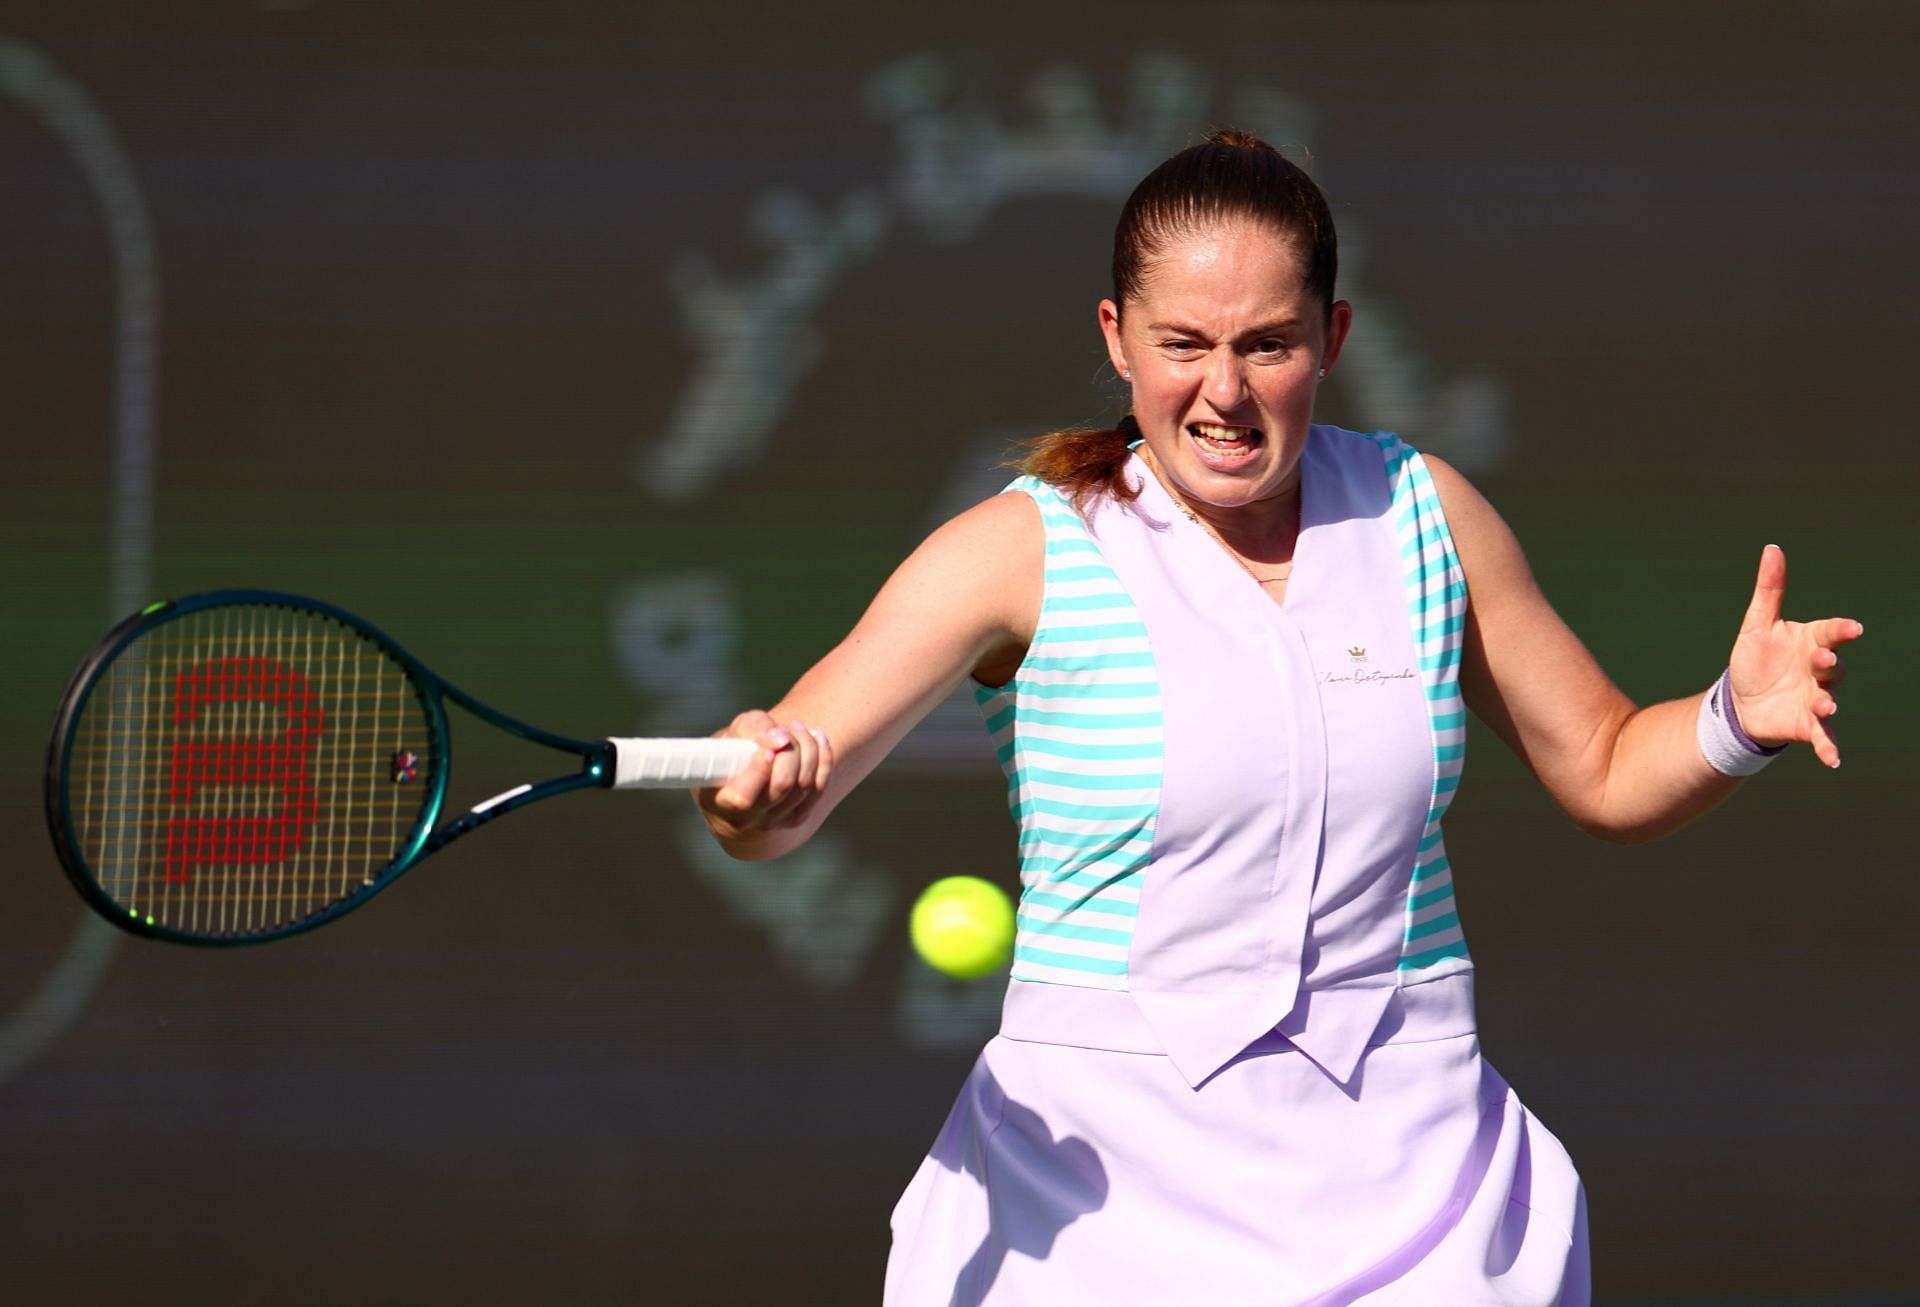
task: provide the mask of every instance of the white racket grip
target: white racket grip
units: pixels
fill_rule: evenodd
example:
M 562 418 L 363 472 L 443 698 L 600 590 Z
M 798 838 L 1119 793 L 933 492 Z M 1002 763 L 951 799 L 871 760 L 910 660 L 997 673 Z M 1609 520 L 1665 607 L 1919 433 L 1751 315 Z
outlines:
M 616 749 L 613 788 L 687 788 L 724 782 L 745 766 L 759 747 L 751 740 L 733 738 L 612 738 L 607 741 Z

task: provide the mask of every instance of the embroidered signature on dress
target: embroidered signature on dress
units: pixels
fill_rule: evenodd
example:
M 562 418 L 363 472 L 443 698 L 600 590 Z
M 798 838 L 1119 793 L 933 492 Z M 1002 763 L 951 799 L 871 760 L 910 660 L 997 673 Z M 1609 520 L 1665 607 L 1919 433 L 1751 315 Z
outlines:
M 1326 672 L 1322 674 L 1320 683 L 1324 685 L 1343 684 L 1367 684 L 1412 679 L 1416 675 L 1410 667 L 1397 672 L 1389 672 L 1366 669 L 1357 669 L 1344 673 Z

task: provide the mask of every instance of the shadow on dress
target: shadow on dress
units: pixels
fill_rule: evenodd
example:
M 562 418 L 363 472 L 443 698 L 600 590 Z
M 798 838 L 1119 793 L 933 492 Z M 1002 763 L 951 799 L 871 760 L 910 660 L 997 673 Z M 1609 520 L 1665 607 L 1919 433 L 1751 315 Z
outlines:
M 977 1141 L 964 1131 L 943 1132 L 931 1155 L 945 1169 L 967 1173 L 980 1183 L 988 1202 L 988 1232 L 958 1274 L 947 1307 L 979 1307 L 988 1297 L 1009 1251 L 1044 1260 L 1059 1233 L 1074 1220 L 1105 1205 L 1109 1187 L 1106 1171 L 1091 1143 L 1072 1135 L 1055 1140 L 1046 1121 L 1034 1110 L 1007 1097 L 990 1071 L 973 1090 L 998 1104 L 997 1122 Z
M 1301 1307 L 1346 1307 L 1372 1292 L 1388 1287 L 1418 1266 L 1454 1229 L 1486 1181 L 1506 1117 L 1506 1100 L 1483 1102 L 1480 1122 L 1446 1203 L 1398 1249 L 1363 1272 L 1307 1300 Z M 1523 1190 L 1530 1192 L 1530 1162 L 1524 1130 L 1520 1137 L 1516 1179 Z M 1519 1227 L 1518 1236 L 1522 1242 L 1528 1209 L 1508 1203 L 1502 1228 L 1506 1232 L 1517 1219 Z

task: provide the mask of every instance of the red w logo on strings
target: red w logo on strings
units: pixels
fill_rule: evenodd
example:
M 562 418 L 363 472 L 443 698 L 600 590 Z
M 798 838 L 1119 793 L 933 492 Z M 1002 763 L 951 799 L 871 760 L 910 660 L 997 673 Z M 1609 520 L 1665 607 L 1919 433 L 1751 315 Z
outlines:
M 185 883 L 196 866 L 273 862 L 295 855 L 303 848 L 318 811 L 315 787 L 308 773 L 309 756 L 324 728 L 325 712 L 304 675 L 272 659 L 235 657 L 209 661 L 177 673 L 172 717 L 177 730 L 198 721 L 204 706 L 222 704 L 263 703 L 281 710 L 283 729 L 267 738 L 229 737 L 174 741 L 168 795 L 176 810 L 192 803 L 203 786 L 246 787 L 267 792 L 249 804 L 256 811 L 279 805 L 265 816 L 174 817 L 169 821 L 165 876 L 168 882 Z

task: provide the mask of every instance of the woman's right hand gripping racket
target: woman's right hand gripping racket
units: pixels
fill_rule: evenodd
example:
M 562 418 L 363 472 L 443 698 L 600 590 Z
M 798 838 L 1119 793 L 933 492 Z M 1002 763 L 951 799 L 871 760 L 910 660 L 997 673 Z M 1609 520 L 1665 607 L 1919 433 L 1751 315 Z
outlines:
M 230 944 L 274 939 L 325 923 L 360 905 L 428 855 L 500 814 L 565 791 L 584 788 L 680 788 L 721 783 L 747 764 L 758 746 L 745 739 L 572 739 L 521 724 L 438 678 L 371 624 L 319 601 L 264 591 L 220 591 L 152 605 L 112 630 L 82 663 L 63 698 L 52 732 L 45 783 L 48 824 L 60 859 L 84 899 L 113 923 L 142 935 L 195 944 Z M 576 771 L 514 787 L 442 823 L 452 760 L 448 700 L 503 731 L 577 757 Z

